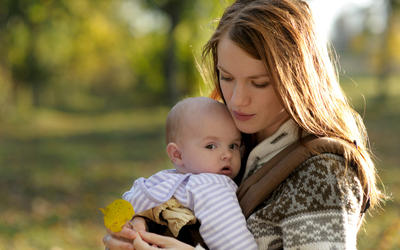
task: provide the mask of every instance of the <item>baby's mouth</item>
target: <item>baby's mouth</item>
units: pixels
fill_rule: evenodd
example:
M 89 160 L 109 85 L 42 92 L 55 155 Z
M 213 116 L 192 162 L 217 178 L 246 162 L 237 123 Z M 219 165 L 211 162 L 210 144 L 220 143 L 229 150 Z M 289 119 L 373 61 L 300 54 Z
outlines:
M 232 174 L 232 170 L 230 166 L 225 166 L 221 169 L 220 173 L 224 175 L 230 176 Z

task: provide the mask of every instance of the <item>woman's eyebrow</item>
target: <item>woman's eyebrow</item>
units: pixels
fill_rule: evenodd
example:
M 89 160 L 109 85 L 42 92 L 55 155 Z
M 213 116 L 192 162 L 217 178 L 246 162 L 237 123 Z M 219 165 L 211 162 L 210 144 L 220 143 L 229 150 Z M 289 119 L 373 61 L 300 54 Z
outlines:
M 269 75 L 267 74 L 261 74 L 259 75 L 250 76 L 247 78 L 251 79 L 266 78 L 270 79 L 269 78 Z
M 264 78 L 262 77 L 270 78 L 270 77 L 267 73 L 263 73 L 261 74 L 255 75 L 247 77 L 247 78 L 251 79 Z M 217 65 L 217 68 L 222 71 L 228 74 L 232 75 L 232 74 L 221 66 L 219 65 Z
M 219 65 L 217 65 L 217 68 L 220 70 L 225 72 L 226 73 L 230 74 L 228 71 L 221 66 Z

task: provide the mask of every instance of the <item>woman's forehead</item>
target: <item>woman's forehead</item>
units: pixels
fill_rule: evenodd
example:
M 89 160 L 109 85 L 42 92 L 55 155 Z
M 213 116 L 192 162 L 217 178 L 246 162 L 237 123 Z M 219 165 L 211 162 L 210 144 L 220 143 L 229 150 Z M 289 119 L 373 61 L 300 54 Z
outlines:
M 223 37 L 220 41 L 217 48 L 218 61 L 217 67 L 226 73 L 233 74 L 239 74 L 248 77 L 256 77 L 267 76 L 267 71 L 262 61 L 254 58 L 241 48 L 237 45 L 229 38 Z

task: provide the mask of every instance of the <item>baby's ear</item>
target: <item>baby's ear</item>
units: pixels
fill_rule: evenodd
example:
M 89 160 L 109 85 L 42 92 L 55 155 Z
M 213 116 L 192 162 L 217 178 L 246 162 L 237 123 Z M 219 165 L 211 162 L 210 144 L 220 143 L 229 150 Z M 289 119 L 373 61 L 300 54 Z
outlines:
M 181 152 L 178 145 L 176 143 L 170 142 L 172 143 L 168 143 L 167 148 L 167 153 L 169 157 L 173 164 L 177 166 L 181 166 L 182 164 L 182 157 Z

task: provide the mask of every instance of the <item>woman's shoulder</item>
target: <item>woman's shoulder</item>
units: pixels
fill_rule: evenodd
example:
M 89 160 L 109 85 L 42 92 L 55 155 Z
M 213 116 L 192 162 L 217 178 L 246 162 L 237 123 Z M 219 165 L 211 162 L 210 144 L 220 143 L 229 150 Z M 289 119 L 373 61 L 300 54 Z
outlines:
M 356 171 L 354 168 L 345 164 L 345 160 L 343 156 L 331 153 L 322 153 L 311 157 L 306 160 L 295 169 L 292 173 L 281 185 L 278 192 L 283 199 L 292 200 L 296 203 L 301 203 L 303 208 L 322 211 L 325 210 L 340 210 L 344 208 L 349 212 L 358 214 L 363 195 L 362 187 Z M 304 201 L 301 197 L 307 197 Z
M 339 185 L 344 188 L 355 185 L 359 188 L 361 188 L 360 180 L 359 180 L 356 166 L 354 166 L 353 161 L 346 158 L 344 156 L 347 150 L 351 149 L 351 147 L 345 143 L 336 139 L 327 137 L 317 138 L 310 137 L 310 140 L 306 141 L 306 146 L 299 147 L 299 150 L 303 150 L 305 157 L 300 157 L 301 161 L 297 161 L 297 165 L 286 180 L 288 182 L 294 182 L 298 185 L 303 185 L 306 180 L 313 182 Z
M 291 174 L 288 179 L 293 179 L 300 180 L 304 178 L 309 179 L 332 181 L 335 179 L 336 181 L 348 179 L 354 181 L 358 180 L 357 172 L 354 167 L 346 163 L 345 158 L 341 155 L 333 153 L 319 153 L 321 154 L 314 155 L 310 157 L 301 163 Z
M 344 157 L 333 153 L 321 153 L 321 154 L 310 157 L 297 167 L 276 189 L 260 208 L 267 214 L 269 218 L 276 222 L 288 217 L 301 213 L 312 213 L 316 211 L 321 212 L 325 211 L 330 212 L 333 210 L 340 210 L 344 209 L 350 213 L 358 214 L 361 206 L 362 198 L 362 187 L 356 172 L 353 168 L 346 166 Z
M 299 172 L 300 171 L 304 171 L 306 172 L 315 168 L 324 169 L 331 169 L 344 170 L 345 168 L 345 158 L 341 155 L 333 153 L 321 153 L 319 154 L 310 156 L 310 157 L 305 160 L 295 169 L 293 173 Z
M 341 155 L 336 154 L 332 153 L 322 153 L 317 155 L 312 156 L 299 165 L 287 179 L 288 182 L 295 182 L 299 185 L 307 185 L 302 181 L 313 181 L 317 182 L 321 184 L 329 184 L 337 186 L 341 186 L 343 188 L 356 185 L 357 187 L 361 189 L 361 185 L 356 169 L 352 166 L 346 163 L 345 158 Z

